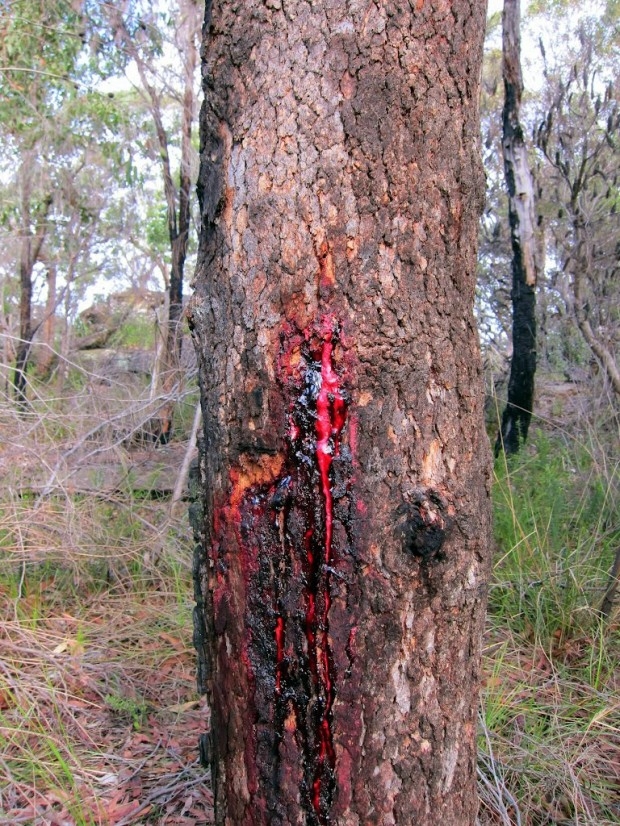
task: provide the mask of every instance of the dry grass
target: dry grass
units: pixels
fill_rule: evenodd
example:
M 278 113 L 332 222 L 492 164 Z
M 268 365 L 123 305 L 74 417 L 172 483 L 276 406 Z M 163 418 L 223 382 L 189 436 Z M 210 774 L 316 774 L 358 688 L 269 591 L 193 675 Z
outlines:
M 0 588 L 1 636 L 0 697 L 0 823 L 46 823 L 53 813 L 56 822 L 69 824 L 176 823 L 209 823 L 211 799 L 204 770 L 197 764 L 197 740 L 207 723 L 207 710 L 196 695 L 194 656 L 191 646 L 189 556 L 186 527 L 164 513 L 167 503 L 134 504 L 122 521 L 106 519 L 107 507 L 99 515 L 104 534 L 97 545 L 87 529 L 95 523 L 97 509 L 88 501 L 84 515 L 84 548 L 78 557 L 59 556 L 58 544 L 52 544 L 44 562 L 40 543 L 36 561 L 5 562 Z M 64 514 L 59 508 L 46 513 L 58 534 L 74 532 L 82 514 L 78 508 Z M 155 524 L 154 540 L 163 546 L 156 565 L 148 565 L 149 533 Z M 113 524 L 117 530 L 118 554 L 110 545 Z M 22 532 L 38 537 L 39 509 L 35 527 Z M 121 530 L 121 522 L 135 531 Z
M 489 630 L 489 639 L 505 637 L 488 646 L 484 660 L 486 679 L 483 695 L 482 734 L 479 770 L 481 781 L 481 824 L 588 824 L 592 826 L 606 826 L 620 821 L 620 710 L 617 660 L 610 658 L 610 649 L 618 650 L 618 627 L 598 630 L 604 639 L 583 637 L 572 639 L 549 656 L 538 646 L 507 634 L 505 628 Z M 595 661 L 605 647 L 605 662 Z
M 210 803 L 203 770 L 196 763 L 196 740 L 206 723 L 206 711 L 195 695 L 193 656 L 187 645 L 188 630 L 180 620 L 185 612 L 174 594 L 153 591 L 142 595 L 105 593 L 82 607 L 61 605 L 46 616 L 37 617 L 44 603 L 41 592 L 24 594 L 16 618 L 3 624 L 2 644 L 4 655 L 0 676 L 0 739 L 3 771 L 1 823 L 42 822 L 52 814 L 68 823 L 109 824 L 148 822 L 154 809 L 171 814 L 154 822 L 177 823 L 184 807 L 194 815 L 192 822 L 209 821 Z M 15 609 L 15 601 L 3 599 L 3 615 Z M 52 591 L 55 583 L 41 580 L 40 587 Z M 178 620 L 169 608 L 174 599 Z
M 172 509 L 166 492 L 175 480 L 186 448 L 149 448 L 133 438 L 161 403 L 144 383 L 141 396 L 125 379 L 100 381 L 100 377 L 75 369 L 65 380 L 62 399 L 48 386 L 30 386 L 31 407 L 20 412 L 8 397 L 0 402 L 1 464 L 5 479 L 0 506 L 0 824 L 61 824 L 68 826 L 120 826 L 143 823 L 196 824 L 212 822 L 212 801 L 207 774 L 197 761 L 197 739 L 208 724 L 208 710 L 196 693 L 191 621 L 191 539 L 184 509 Z M 178 423 L 179 437 L 193 412 L 195 393 L 182 394 Z M 127 472 L 111 474 L 95 467 L 101 483 L 83 476 L 84 466 L 102 461 Z M 144 455 L 164 465 L 163 494 L 160 474 L 143 471 Z

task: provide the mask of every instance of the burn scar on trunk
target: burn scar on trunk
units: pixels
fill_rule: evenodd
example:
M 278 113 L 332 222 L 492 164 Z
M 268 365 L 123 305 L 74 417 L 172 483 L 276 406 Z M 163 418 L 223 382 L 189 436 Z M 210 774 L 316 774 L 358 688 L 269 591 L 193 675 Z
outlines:
M 347 522 L 352 496 L 354 465 L 348 385 L 350 379 L 340 325 L 334 315 L 325 315 L 304 330 L 287 323 L 281 334 L 277 374 L 285 412 L 284 449 L 277 460 L 271 460 L 276 473 L 267 477 L 246 472 L 234 481 L 231 499 L 248 597 L 247 634 L 244 644 L 254 688 L 256 712 L 256 759 L 259 773 L 266 773 L 259 785 L 277 790 L 279 773 L 289 765 L 291 748 L 297 752 L 300 798 L 310 826 L 328 825 L 336 787 L 336 752 L 333 727 L 333 708 L 339 683 L 330 634 L 330 612 L 334 584 L 343 581 L 338 569 L 343 554 L 351 552 L 350 527 Z M 276 793 L 267 804 L 268 811 L 279 811 Z

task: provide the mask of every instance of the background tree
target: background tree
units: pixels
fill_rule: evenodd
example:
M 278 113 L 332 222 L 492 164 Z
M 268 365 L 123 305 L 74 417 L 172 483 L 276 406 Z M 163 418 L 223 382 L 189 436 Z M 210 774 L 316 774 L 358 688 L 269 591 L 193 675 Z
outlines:
M 13 0 L 4 20 L 1 127 L 11 158 L 3 180 L 2 231 L 10 248 L 2 276 L 8 298 L 6 332 L 14 333 L 15 348 L 7 337 L 6 355 L 18 360 L 14 376 L 17 395 L 23 399 L 33 337 L 52 337 L 57 315 L 71 314 L 63 339 L 64 358 L 70 330 L 90 272 L 97 271 L 98 291 L 104 295 L 138 281 L 143 288 L 149 272 L 164 280 L 168 301 L 162 325 L 163 345 L 153 373 L 163 381 L 153 384 L 153 395 L 165 402 L 155 427 L 161 440 L 168 440 L 172 419 L 172 401 L 179 395 L 183 274 L 189 243 L 191 181 L 197 170 L 190 134 L 194 117 L 199 13 L 194 0 L 182 0 L 178 15 L 171 16 L 167 9 L 137 2 L 122 5 L 59 0 L 43 4 L 36 0 Z M 163 201 L 168 250 L 152 243 L 153 214 Z M 21 333 L 13 321 L 15 281 L 11 266 L 21 278 Z M 87 162 L 97 186 L 85 186 L 83 171 Z M 53 351 L 37 348 L 38 367 L 45 352 L 49 368 Z M 164 172 L 158 187 L 154 185 L 153 162 Z M 81 243 L 83 250 L 69 252 L 68 244 Z M 51 289 L 38 290 L 45 279 Z M 40 306 L 46 293 L 44 312 Z
M 10 11 L 2 19 L 0 86 L 0 129 L 5 141 L 5 177 L 3 181 L 2 223 L 5 233 L 13 237 L 13 257 L 5 263 L 18 269 L 19 328 L 15 352 L 14 386 L 16 398 L 23 403 L 26 399 L 27 371 L 35 333 L 56 309 L 60 298 L 55 295 L 58 267 L 69 228 L 77 223 L 91 226 L 103 205 L 94 206 L 98 193 L 78 182 L 86 164 L 102 167 L 114 141 L 112 129 L 118 125 L 118 115 L 111 101 L 92 87 L 93 74 L 84 56 L 84 44 L 89 30 L 96 22 L 83 4 L 74 4 L 60 0 L 50 3 L 37 0 L 11 0 Z M 33 314 L 33 295 L 36 277 L 47 271 L 47 308 L 35 322 Z M 87 248 L 83 248 L 77 254 L 84 257 Z M 50 324 L 44 327 L 50 336 Z
M 200 177 L 202 232 L 191 319 L 199 357 L 204 429 L 202 456 L 204 519 L 196 563 L 196 643 L 208 660 L 207 690 L 212 708 L 211 731 L 202 751 L 210 753 L 218 824 L 366 823 L 473 824 L 476 816 L 475 743 L 479 656 L 489 559 L 488 444 L 483 430 L 479 354 L 472 314 L 477 224 L 483 187 L 478 149 L 478 99 L 485 3 L 356 3 L 288 3 L 251 1 L 236 6 L 220 1 L 207 5 Z
M 520 112 L 523 89 L 520 55 L 520 0 L 505 0 L 502 20 L 504 103 L 502 118 L 504 168 L 508 193 L 508 211 L 511 234 L 512 254 L 512 352 L 507 404 L 504 410 L 495 448 L 496 456 L 502 448 L 508 453 L 516 453 L 527 437 L 534 401 L 534 379 L 536 368 L 536 303 L 535 292 L 540 268 L 537 246 L 533 179 L 529 167 L 528 153 L 520 120 Z
M 132 4 L 128 12 L 114 4 L 105 4 L 105 11 L 117 45 L 137 71 L 139 82 L 136 87 L 152 119 L 163 180 L 168 238 L 171 261 L 167 286 L 168 309 L 162 370 L 164 395 L 174 396 L 173 389 L 180 379 L 181 334 L 184 272 L 190 233 L 192 177 L 192 127 L 196 117 L 196 94 L 200 8 L 197 0 L 180 0 L 173 25 L 169 25 L 172 35 L 171 42 L 166 42 L 166 28 L 161 25 L 163 16 L 169 18 L 168 10 L 163 11 L 156 5 Z M 174 405 L 172 399 L 161 408 L 156 426 L 158 438 L 165 443 L 170 439 Z M 182 64 L 182 74 L 177 85 L 173 83 L 165 49 L 171 49 Z M 171 131 L 179 129 L 180 139 L 177 147 L 179 154 L 178 183 L 175 183 L 171 144 Z M 171 99 L 179 111 L 171 127 L 165 123 Z
M 34 268 L 39 260 L 49 228 L 48 217 L 53 200 L 54 187 L 46 157 L 53 154 L 66 137 L 66 132 L 49 128 L 62 109 L 75 94 L 75 88 L 69 79 L 82 44 L 79 37 L 65 37 L 65 31 L 78 28 L 79 16 L 66 3 L 43 3 L 36 0 L 13 0 L 10 13 L 2 17 L 0 92 L 0 122 L 17 169 L 18 206 L 16 212 L 20 236 L 19 263 L 19 337 L 16 345 L 14 382 L 16 399 L 25 402 L 26 372 L 33 332 L 32 301 Z
M 507 202 L 507 195 L 502 153 L 502 115 L 503 98 L 501 37 L 502 15 L 499 11 L 487 21 L 480 101 L 481 115 L 482 154 L 486 180 L 486 192 L 485 205 L 480 224 L 476 294 L 476 318 L 483 348 L 487 355 L 505 353 L 511 332 L 511 265 L 512 257 Z
M 618 347 L 620 343 L 620 318 L 617 296 L 620 232 L 618 173 L 620 161 L 620 113 L 618 105 L 618 76 L 600 39 L 601 29 L 591 21 L 582 23 L 578 35 L 580 43 L 567 68 L 547 68 L 543 115 L 537 133 L 537 142 L 545 157 L 543 185 L 550 216 L 549 224 L 553 235 L 554 285 L 564 303 L 568 318 L 574 320 L 593 356 L 600 365 L 616 394 L 620 394 L 620 370 L 618 366 Z

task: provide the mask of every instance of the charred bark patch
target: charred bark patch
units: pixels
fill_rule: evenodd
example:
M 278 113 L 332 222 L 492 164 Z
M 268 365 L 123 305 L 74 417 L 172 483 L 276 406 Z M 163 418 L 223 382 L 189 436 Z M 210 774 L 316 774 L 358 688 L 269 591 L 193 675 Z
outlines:
M 509 217 L 512 251 L 512 287 L 511 296 L 513 311 L 512 335 L 513 349 L 507 399 L 495 445 L 495 457 L 503 450 L 508 454 L 516 454 L 526 440 L 533 410 L 536 364 L 536 299 L 535 292 L 538 274 L 541 268 L 537 246 L 536 231 L 534 185 L 528 162 L 527 148 L 520 120 L 520 111 L 523 88 L 520 60 L 520 9 L 518 0 L 510 0 L 505 4 L 503 19 L 503 73 L 505 96 L 503 111 L 503 146 L 505 175 L 509 201 Z
M 200 470 L 198 462 L 194 461 L 190 467 L 189 474 L 189 490 L 191 502 L 188 515 L 195 543 L 193 554 L 193 568 L 192 575 L 194 586 L 194 595 L 195 605 L 192 616 L 193 622 L 193 643 L 197 653 L 197 689 L 199 694 L 206 694 L 209 671 L 208 639 L 205 619 L 202 569 L 203 561 L 203 524 L 204 512 L 200 498 Z
M 353 462 L 349 434 L 349 396 L 346 360 L 340 327 L 333 315 L 326 315 L 304 331 L 288 323 L 281 333 L 277 383 L 288 401 L 285 456 L 261 457 L 261 468 L 248 466 L 257 459 L 250 456 L 231 472 L 232 489 L 223 519 L 234 524 L 246 592 L 244 653 L 251 678 L 254 711 L 256 787 L 263 800 L 269 823 L 289 823 L 282 801 L 281 787 L 296 784 L 308 826 L 328 824 L 336 787 L 336 754 L 333 713 L 339 678 L 335 662 L 352 659 L 352 647 L 334 653 L 330 622 L 333 593 L 346 586 L 346 577 L 337 570 L 344 557 L 352 556 L 350 514 L 352 502 Z M 224 616 L 219 623 L 217 613 L 225 614 L 235 595 L 228 591 L 225 559 L 218 559 L 220 576 L 214 592 L 215 628 L 224 627 Z M 194 641 L 201 649 L 203 628 L 197 622 Z M 350 638 L 338 627 L 337 638 Z M 211 556 L 216 560 L 222 549 L 213 549 Z
M 432 489 L 419 489 L 408 494 L 407 501 L 400 505 L 396 512 L 397 518 L 396 527 L 404 551 L 422 559 L 426 561 L 443 559 L 442 547 L 451 527 L 451 520 L 448 514 L 448 506 L 441 494 Z

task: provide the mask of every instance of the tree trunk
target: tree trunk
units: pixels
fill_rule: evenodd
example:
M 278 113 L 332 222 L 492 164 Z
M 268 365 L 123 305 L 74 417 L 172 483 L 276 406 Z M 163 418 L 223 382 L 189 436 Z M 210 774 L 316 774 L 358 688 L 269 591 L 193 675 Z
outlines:
M 478 149 L 478 86 L 485 19 L 484 2 L 376 2 L 248 0 L 241 4 L 207 2 L 204 53 L 205 101 L 201 116 L 201 244 L 190 319 L 199 361 L 204 426 L 200 453 L 204 518 L 197 519 L 195 643 L 199 653 L 199 681 L 212 706 L 211 732 L 201 740 L 203 756 L 211 760 L 217 824 L 343 824 L 474 825 L 477 807 L 475 749 L 481 638 L 490 558 L 489 453 L 483 422 L 479 352 L 473 316 L 476 235 L 484 188 Z
M 196 69 L 198 64 L 197 36 L 200 17 L 198 0 L 179 0 L 177 7 L 178 26 L 177 31 L 179 53 L 184 65 L 184 82 L 182 98 L 179 185 L 175 186 L 170 154 L 170 137 L 166 127 L 162 105 L 167 89 L 158 91 L 149 78 L 149 65 L 134 42 L 119 8 L 111 4 L 107 10 L 113 32 L 121 39 L 128 54 L 135 63 L 154 124 L 161 161 L 171 258 L 171 266 L 168 290 L 168 312 L 166 346 L 163 354 L 160 392 L 165 399 L 150 427 L 155 438 L 159 443 L 167 443 L 172 435 L 173 417 L 181 374 L 183 291 L 184 272 L 187 255 L 191 217 L 191 179 L 192 127 L 195 115 L 195 98 L 194 89 Z
M 20 206 L 21 236 L 19 270 L 20 284 L 20 326 L 19 339 L 16 349 L 15 368 L 13 381 L 15 398 L 19 405 L 25 405 L 27 401 L 27 371 L 34 331 L 32 317 L 33 272 L 40 255 L 47 231 L 47 218 L 52 202 L 52 197 L 48 195 L 43 200 L 41 205 L 33 217 L 32 200 L 32 171 L 34 160 L 27 152 L 20 171 L 21 185 Z
M 178 194 L 178 211 L 168 202 L 169 235 L 171 247 L 171 268 L 169 288 L 169 309 L 162 389 L 164 394 L 170 397 L 159 412 L 160 428 L 159 440 L 167 443 L 171 437 L 175 402 L 174 389 L 180 378 L 181 373 L 183 297 L 184 272 L 188 246 L 191 214 L 190 196 L 191 192 L 191 136 L 195 113 L 195 97 L 194 93 L 195 75 L 198 62 L 198 51 L 196 41 L 199 19 L 197 0 L 188 0 L 181 6 L 184 17 L 183 42 L 183 58 L 185 65 L 185 83 L 183 95 L 181 126 L 181 153 Z
M 172 260 L 169 290 L 169 315 L 167 352 L 178 373 L 182 339 L 180 328 L 183 308 L 183 289 L 184 271 L 188 245 L 191 214 L 190 204 L 191 178 L 192 127 L 195 119 L 195 76 L 198 63 L 198 52 L 196 38 L 200 26 L 197 0 L 189 0 L 182 5 L 184 20 L 182 57 L 185 65 L 185 84 L 183 93 L 181 127 L 181 152 L 178 195 L 178 216 L 175 210 L 174 224 L 169 226 Z
M 33 266 L 31 265 L 30 258 L 31 238 L 27 235 L 22 241 L 21 257 L 19 266 L 20 280 L 20 324 L 19 339 L 16 349 L 14 380 L 15 399 L 20 404 L 25 404 L 27 400 L 26 390 L 27 380 L 27 370 L 32 340 L 32 294 L 33 290 L 32 277 Z
M 527 150 L 520 121 L 520 109 L 523 86 L 520 59 L 520 0 L 505 0 L 503 15 L 503 74 L 505 94 L 503 113 L 503 147 L 505 176 L 509 199 L 509 218 L 512 248 L 512 297 L 513 319 L 512 333 L 513 349 L 507 401 L 495 447 L 496 457 L 503 448 L 509 454 L 517 453 L 522 443 L 526 440 L 533 409 L 536 362 L 536 316 L 535 291 L 539 267 L 536 242 L 533 178 L 528 165 Z
M 47 293 L 42 328 L 42 339 L 43 346 L 37 362 L 37 371 L 39 376 L 44 379 L 48 379 L 57 356 L 55 345 L 56 327 L 56 311 L 59 300 L 57 294 L 57 269 L 55 261 L 48 261 L 47 266 Z

